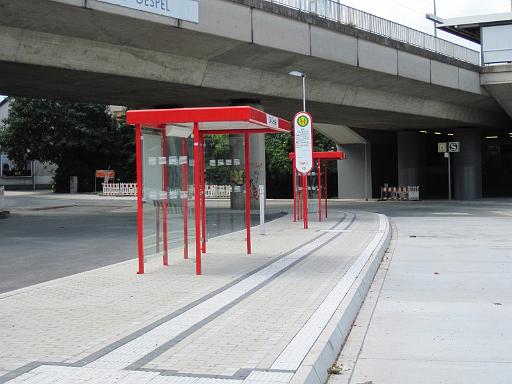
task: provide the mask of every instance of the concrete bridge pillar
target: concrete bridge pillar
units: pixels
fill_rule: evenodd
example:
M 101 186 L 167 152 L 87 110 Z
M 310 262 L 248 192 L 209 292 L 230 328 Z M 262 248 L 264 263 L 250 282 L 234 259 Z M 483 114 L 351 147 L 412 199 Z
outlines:
M 346 159 L 338 162 L 338 196 L 342 199 L 363 199 L 372 197 L 371 153 L 371 144 L 349 144 L 337 145 L 338 149 L 345 153 Z
M 425 141 L 422 137 L 420 132 L 416 131 L 399 131 L 397 135 L 398 163 L 398 186 L 420 186 L 420 190 L 425 187 L 426 165 L 426 154 Z
M 460 152 L 452 154 L 454 177 L 454 198 L 458 200 L 470 200 L 482 198 L 482 169 L 481 132 L 479 128 L 455 129 L 454 141 L 460 141 Z
M 265 138 L 265 134 L 252 134 L 249 139 L 250 159 L 250 171 L 249 186 L 251 189 L 251 209 L 259 209 L 258 185 L 266 185 Z M 232 157 L 240 159 L 240 167 L 244 168 L 245 164 L 244 158 L 244 135 L 231 135 Z M 232 106 L 250 106 L 263 111 L 263 106 L 259 100 L 233 100 L 231 103 Z M 243 209 L 245 202 L 245 193 L 234 193 L 231 199 L 231 209 Z

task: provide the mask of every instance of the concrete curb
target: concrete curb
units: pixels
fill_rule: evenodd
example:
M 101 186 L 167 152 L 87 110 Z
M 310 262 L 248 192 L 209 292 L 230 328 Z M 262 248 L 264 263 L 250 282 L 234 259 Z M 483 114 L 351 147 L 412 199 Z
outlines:
M 327 382 L 329 376 L 328 370 L 336 361 L 337 357 L 347 338 L 354 322 L 371 285 L 384 255 L 389 246 L 391 238 L 391 226 L 388 218 L 386 216 L 386 228 L 384 234 L 365 265 L 363 269 L 351 287 L 327 325 L 318 338 L 296 372 L 289 384 L 323 384 Z

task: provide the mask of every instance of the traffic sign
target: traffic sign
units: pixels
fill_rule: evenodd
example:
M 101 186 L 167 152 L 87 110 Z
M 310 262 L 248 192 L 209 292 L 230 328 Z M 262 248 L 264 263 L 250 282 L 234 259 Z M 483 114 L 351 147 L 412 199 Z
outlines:
M 113 170 L 96 170 L 96 178 L 114 178 L 115 176 L 115 171 Z
M 455 153 L 461 152 L 460 151 L 460 142 L 449 142 L 448 145 L 448 152 Z
M 438 153 L 442 153 L 447 152 L 447 143 L 445 142 L 440 142 L 442 143 L 438 143 Z
M 298 112 L 294 118 L 294 135 L 295 157 L 295 164 L 296 170 L 304 175 L 308 173 L 313 168 L 313 146 L 312 123 L 312 118 L 310 114 L 306 112 Z

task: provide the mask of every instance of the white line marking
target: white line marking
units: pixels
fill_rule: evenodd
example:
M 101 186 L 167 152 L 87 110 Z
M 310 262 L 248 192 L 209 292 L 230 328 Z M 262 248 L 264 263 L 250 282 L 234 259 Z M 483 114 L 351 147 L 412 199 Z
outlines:
M 340 281 L 324 300 L 313 314 L 278 357 L 271 367 L 274 370 L 287 370 L 294 371 L 298 369 L 301 363 L 319 336 L 326 326 L 366 264 L 370 259 L 375 250 L 384 237 L 384 233 L 389 231 L 388 221 L 384 215 L 379 214 L 379 227 L 378 232 L 372 240 L 345 274 Z

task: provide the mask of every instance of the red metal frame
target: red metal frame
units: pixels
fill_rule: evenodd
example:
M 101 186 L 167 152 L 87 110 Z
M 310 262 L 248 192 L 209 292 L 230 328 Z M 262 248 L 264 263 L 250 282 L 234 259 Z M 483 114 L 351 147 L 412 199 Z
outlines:
M 246 231 L 246 235 L 247 253 L 251 255 L 251 230 L 250 193 L 250 170 L 249 141 L 249 134 L 245 132 L 244 137 L 244 144 L 245 166 L 245 211 Z
M 324 179 L 325 197 L 325 218 L 328 218 L 328 193 L 327 174 L 327 165 L 328 164 L 324 163 Z
M 136 126 L 136 160 L 137 188 L 137 223 L 138 229 L 137 233 L 138 241 L 138 274 L 144 274 L 144 254 L 143 231 L 143 204 L 142 197 L 143 199 L 142 180 L 142 141 L 141 127 L 138 123 Z
M 199 122 L 194 122 L 194 130 L 193 128 L 194 142 L 194 203 L 195 225 L 195 241 L 196 263 L 196 275 L 202 275 L 201 260 L 201 200 L 200 196 L 201 190 L 200 186 L 201 182 L 200 167 L 200 157 L 201 153 L 200 149 L 199 126 Z
M 234 107 L 214 107 L 192 108 L 145 110 L 127 111 L 127 120 L 128 124 L 139 124 L 145 126 L 156 128 L 162 128 L 164 124 L 183 123 L 190 123 L 197 122 L 201 123 L 232 122 L 245 122 L 254 126 L 247 128 L 254 133 L 275 133 L 282 132 L 287 133 L 291 131 L 291 125 L 289 121 L 269 115 L 264 112 L 248 106 L 238 106 Z M 226 127 L 222 130 L 211 130 L 207 128 L 200 130 L 208 134 L 237 133 L 236 129 L 230 129 Z M 274 126 L 269 126 L 269 117 L 275 119 L 276 123 Z M 241 130 L 244 134 L 247 130 Z
M 307 180 L 307 174 L 302 174 L 301 179 L 302 177 L 302 187 L 303 207 L 303 217 L 304 229 L 308 229 L 308 207 L 307 205 L 308 201 Z
M 164 250 L 163 259 L 163 266 L 169 266 L 168 259 L 168 209 L 167 198 L 165 198 L 162 203 L 162 219 L 163 223 L 162 227 L 163 235 L 163 246 Z M 167 180 L 167 171 L 166 164 L 162 164 L 162 171 L 163 175 L 162 180 L 162 189 L 166 194 L 168 185 Z M 167 159 L 167 141 L 165 131 L 162 131 L 162 152 L 163 156 Z
M 194 145 L 193 151 L 194 157 L 194 205 L 195 229 L 196 275 L 202 275 L 201 253 L 206 252 L 206 219 L 205 182 L 204 143 L 203 134 L 244 134 L 245 146 L 246 202 L 245 212 L 247 237 L 247 253 L 251 254 L 250 201 L 250 178 L 249 135 L 256 133 L 288 133 L 292 130 L 290 122 L 267 114 L 254 108 L 246 106 L 236 107 L 192 108 L 157 110 L 140 110 L 127 112 L 127 123 L 136 126 L 136 152 L 138 212 L 137 218 L 138 226 L 138 274 L 144 274 L 143 207 L 143 181 L 142 158 L 142 126 L 162 130 L 166 149 L 166 125 L 177 125 L 188 127 L 192 130 Z M 188 200 L 185 198 L 184 207 L 184 258 L 188 258 Z M 164 264 L 168 263 L 167 236 L 167 204 L 165 200 L 163 205 L 164 237 Z M 188 179 L 187 164 L 183 166 L 183 190 L 188 193 Z M 183 138 L 182 147 L 182 156 L 187 156 L 186 142 Z M 165 172 L 162 187 L 167 191 L 167 176 Z M 219 127 L 222 122 L 227 127 Z
M 297 193 L 295 159 L 295 153 L 289 153 L 289 157 L 292 161 L 293 171 L 293 189 L 294 221 L 302 219 L 304 220 L 304 228 L 308 229 L 307 198 L 308 193 L 307 188 L 307 176 L 305 185 L 301 175 L 301 185 L 302 191 Z M 325 210 L 325 217 L 328 218 L 327 187 L 327 170 L 326 161 L 331 160 L 344 160 L 346 157 L 343 151 L 336 151 L 332 152 L 313 152 L 313 161 L 317 159 L 318 185 L 319 190 L 318 193 L 318 207 L 319 221 L 321 221 L 322 214 L 321 211 L 321 198 L 322 194 L 321 189 L 321 160 L 324 160 L 324 166 Z M 303 201 L 302 207 L 297 201 Z M 304 210 L 301 213 L 301 207 Z
M 322 211 L 321 213 L 322 207 L 322 200 L 322 189 L 321 174 L 321 170 L 320 159 L 317 159 L 317 163 L 318 191 L 318 214 L 319 222 L 323 221 L 322 220 Z
M 294 193 L 293 206 L 294 218 L 294 222 L 298 221 L 297 220 L 297 207 L 295 195 L 296 195 L 296 169 L 295 160 L 294 158 L 292 162 L 293 172 L 293 189 Z

